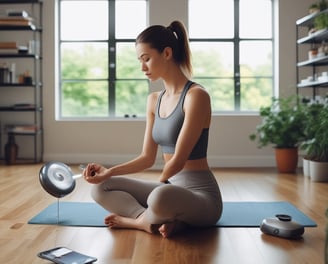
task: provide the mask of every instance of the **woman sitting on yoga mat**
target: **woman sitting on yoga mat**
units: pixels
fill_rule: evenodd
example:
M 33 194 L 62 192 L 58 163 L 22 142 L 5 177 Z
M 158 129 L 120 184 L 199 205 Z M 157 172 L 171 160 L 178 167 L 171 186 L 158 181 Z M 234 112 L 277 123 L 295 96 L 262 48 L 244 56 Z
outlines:
M 111 213 L 104 221 L 111 228 L 129 228 L 142 230 L 152 233 L 159 233 L 164 237 L 169 237 L 189 226 L 214 226 L 222 214 L 222 201 L 220 191 L 215 178 L 209 168 L 207 157 L 208 136 L 211 118 L 211 106 L 209 94 L 199 85 L 189 80 L 192 68 L 190 58 L 190 51 L 187 34 L 183 24 L 178 21 L 174 21 L 167 27 L 156 25 L 146 29 L 136 38 L 136 52 L 141 65 L 141 69 L 151 81 L 162 79 L 164 83 L 163 91 L 151 93 L 148 97 L 146 115 L 147 119 L 142 152 L 138 157 L 128 162 L 107 168 L 99 164 L 92 163 L 88 165 L 83 174 L 87 181 L 94 184 L 91 193 L 94 200 Z M 119 175 L 136 173 L 151 167 L 155 161 L 158 145 L 162 148 L 165 164 L 158 180 L 153 182 Z

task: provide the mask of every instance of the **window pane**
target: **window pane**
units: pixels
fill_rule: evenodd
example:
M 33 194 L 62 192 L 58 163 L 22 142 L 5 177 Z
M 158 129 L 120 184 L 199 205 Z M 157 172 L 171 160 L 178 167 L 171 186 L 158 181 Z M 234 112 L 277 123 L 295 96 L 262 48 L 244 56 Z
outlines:
M 59 95 L 60 117 L 108 117 L 112 115 L 119 116 L 130 115 L 145 116 L 146 99 L 149 92 L 149 84 L 142 72 L 136 54 L 134 40 L 139 32 L 147 27 L 147 0 L 118 0 L 114 1 L 104 0 L 59 0 L 59 22 L 60 34 L 59 38 L 60 56 L 60 84 Z M 115 10 L 109 10 L 111 2 L 115 4 Z M 114 45 L 116 49 L 112 53 L 108 48 Z M 109 34 L 113 29 L 109 26 L 115 26 L 115 34 Z M 117 42 L 120 37 L 125 42 Z M 108 15 L 115 11 L 114 16 Z M 115 69 L 115 74 L 110 73 Z
M 62 43 L 61 48 L 61 73 L 63 79 L 101 79 L 108 78 L 108 49 L 106 43 L 83 43 Z
M 108 39 L 108 1 L 61 1 L 60 26 L 61 40 L 103 40 Z
M 190 38 L 232 38 L 234 34 L 234 0 L 189 0 L 189 34 Z
M 241 78 L 240 83 L 241 83 L 240 92 L 241 95 L 240 110 L 245 111 L 257 111 L 261 106 L 266 105 L 270 102 L 273 92 L 272 45 L 271 41 L 240 41 L 240 74 Z
M 117 54 L 116 55 L 116 76 L 118 79 L 129 78 L 141 79 L 145 79 L 145 77 L 141 70 L 140 62 L 137 59 L 137 57 L 134 43 L 117 43 L 116 50 Z
M 207 0 L 203 1 L 195 0 L 189 0 L 189 32 L 191 40 L 191 46 L 195 79 L 209 91 L 212 101 L 212 112 L 227 111 L 258 111 L 260 106 L 269 104 L 273 93 L 273 45 L 272 0 Z M 239 36 L 235 35 L 234 29 L 238 32 Z
M 240 110 L 245 111 L 258 111 L 261 106 L 265 106 L 270 104 L 271 99 L 272 95 L 272 86 L 273 88 L 272 78 L 264 78 L 258 77 L 260 78 L 241 78 L 241 97 Z
M 207 90 L 210 95 L 211 99 L 212 110 L 213 112 L 220 111 L 233 111 L 234 109 L 234 82 L 232 78 L 212 79 L 195 78 L 194 81 L 195 81 L 202 85 Z
M 233 44 L 226 42 L 191 42 L 190 45 L 192 53 L 193 67 L 194 77 L 222 77 L 233 76 Z
M 146 19 L 147 15 L 146 5 L 146 1 L 142 0 L 135 0 L 127 1 L 129 0 L 119 1 L 117 0 L 115 4 L 116 4 L 115 22 L 116 24 L 116 38 L 136 38 L 139 33 L 146 28 Z
M 272 45 L 271 41 L 240 41 L 240 60 L 241 76 L 272 76 Z
M 62 111 L 61 116 L 64 117 L 108 117 L 108 82 L 104 81 L 93 81 L 85 82 L 81 81 L 79 82 L 73 81 L 71 82 L 63 82 L 61 88 L 62 86 L 62 94 L 61 107 Z
M 116 116 L 122 116 L 129 115 L 130 117 L 135 116 L 145 116 L 146 108 L 146 102 L 149 91 L 149 86 L 148 81 L 144 80 L 145 81 L 135 80 L 129 81 L 116 81 Z
M 272 38 L 272 0 L 240 0 L 240 38 Z

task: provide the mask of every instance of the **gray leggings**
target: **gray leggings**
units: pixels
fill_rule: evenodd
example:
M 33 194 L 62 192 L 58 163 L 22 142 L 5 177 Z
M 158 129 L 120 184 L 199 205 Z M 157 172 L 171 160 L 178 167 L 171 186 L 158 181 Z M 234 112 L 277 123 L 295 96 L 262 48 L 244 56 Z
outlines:
M 214 225 L 220 218 L 222 211 L 222 200 L 219 188 L 215 178 L 211 171 L 182 171 L 169 179 L 171 184 L 167 184 L 121 176 L 115 176 L 99 184 L 92 187 L 91 194 L 94 200 L 107 210 L 112 213 L 131 218 L 136 218 L 144 211 L 148 221 L 152 224 L 160 224 L 177 220 L 195 226 L 205 226 Z

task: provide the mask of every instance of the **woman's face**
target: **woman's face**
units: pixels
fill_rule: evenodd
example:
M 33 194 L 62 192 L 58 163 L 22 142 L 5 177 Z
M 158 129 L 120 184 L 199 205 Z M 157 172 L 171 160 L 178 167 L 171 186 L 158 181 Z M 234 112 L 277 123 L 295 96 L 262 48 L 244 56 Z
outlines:
M 136 51 L 139 62 L 140 61 L 141 65 L 141 69 L 147 77 L 148 78 L 152 81 L 154 81 L 162 77 L 165 70 L 165 66 L 167 61 L 167 57 L 164 52 L 160 53 L 155 49 L 150 47 L 150 45 L 146 43 L 138 43 L 136 46 Z

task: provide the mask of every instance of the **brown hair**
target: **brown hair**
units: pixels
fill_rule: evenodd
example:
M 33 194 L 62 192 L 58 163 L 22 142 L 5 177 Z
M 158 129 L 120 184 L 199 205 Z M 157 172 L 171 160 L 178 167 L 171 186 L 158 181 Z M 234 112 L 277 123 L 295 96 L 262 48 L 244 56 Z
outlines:
M 187 33 L 186 29 L 182 22 L 178 21 L 174 21 L 167 27 L 159 25 L 154 25 L 149 27 L 139 34 L 136 40 L 136 44 L 141 43 L 147 43 L 153 48 L 157 50 L 161 53 L 167 47 L 172 48 L 173 56 L 174 60 L 191 76 L 192 74 L 191 55 Z

